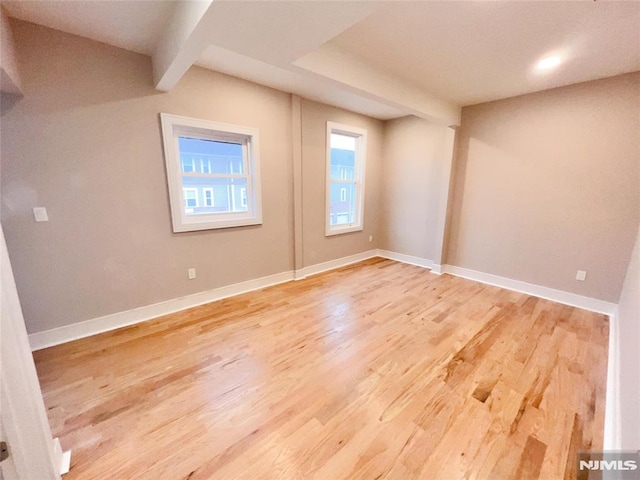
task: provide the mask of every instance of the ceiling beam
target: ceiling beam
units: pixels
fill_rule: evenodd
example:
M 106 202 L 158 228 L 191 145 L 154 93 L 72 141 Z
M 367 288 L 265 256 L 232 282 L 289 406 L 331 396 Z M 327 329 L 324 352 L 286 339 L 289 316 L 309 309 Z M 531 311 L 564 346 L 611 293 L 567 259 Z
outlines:
M 14 95 L 23 95 L 22 86 L 17 64 L 14 41 L 10 23 L 4 12 L 4 10 L 0 9 L 0 88 L 3 93 Z
M 167 31 L 157 47 L 153 57 L 154 84 L 157 89 L 167 91 L 171 89 L 209 46 L 214 45 L 273 65 L 288 66 L 291 62 L 318 47 L 373 12 L 379 5 L 375 2 L 273 2 L 193 1 L 187 0 L 178 2 Z
M 196 1 L 184 0 L 176 3 L 175 11 L 165 34 L 156 48 L 152 58 L 154 83 L 156 89 L 169 92 L 177 83 L 203 52 L 207 45 L 204 35 L 203 20 L 212 4 L 213 0 Z
M 271 1 L 216 1 L 205 19 L 208 43 L 266 63 L 278 66 L 289 66 L 293 61 L 318 48 L 336 36 L 362 20 L 380 7 L 379 2 L 346 1 L 304 1 L 293 2 Z
M 459 125 L 461 109 L 458 105 L 441 99 L 406 81 L 379 69 L 363 59 L 330 44 L 330 40 L 380 8 L 380 2 L 289 2 L 267 1 L 252 2 L 234 1 L 186 1 L 178 3 L 167 32 L 159 44 L 153 57 L 154 80 L 157 90 L 170 91 L 193 64 L 206 57 L 208 67 L 268 84 L 295 83 L 287 91 L 304 93 L 305 88 L 296 88 L 301 84 L 306 86 L 317 85 L 316 91 L 341 91 L 345 95 L 361 98 L 363 103 L 377 103 L 385 109 L 418 116 L 445 125 Z M 245 59 L 235 68 L 227 62 L 212 61 L 205 52 L 224 52 L 224 58 L 239 57 Z M 246 62 L 257 68 L 262 74 L 246 75 Z
M 301 71 L 305 71 L 332 81 L 344 88 L 356 92 L 365 97 L 388 105 L 425 119 L 447 126 L 459 126 L 461 117 L 461 107 L 455 103 L 447 101 L 430 94 L 422 89 L 393 75 L 387 73 L 369 64 L 361 58 L 346 52 L 334 46 L 325 45 L 295 61 L 294 65 Z

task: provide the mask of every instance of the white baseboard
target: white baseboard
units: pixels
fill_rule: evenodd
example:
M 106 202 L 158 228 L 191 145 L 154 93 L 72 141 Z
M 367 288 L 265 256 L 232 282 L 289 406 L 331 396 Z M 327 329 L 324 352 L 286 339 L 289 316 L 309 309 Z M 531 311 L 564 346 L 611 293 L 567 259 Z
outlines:
M 443 272 L 483 283 L 534 296 L 571 306 L 607 315 L 612 315 L 615 311 L 617 305 L 605 301 L 529 283 L 511 279 L 460 267 L 449 265 L 443 265 Z
M 379 249 L 377 251 L 378 256 L 403 263 L 409 264 L 429 269 L 432 269 L 434 264 L 432 260 L 410 255 Z
M 62 459 L 60 469 L 60 474 L 63 475 L 69 472 L 70 468 L 71 456 L 71 450 L 66 450 L 68 451 L 64 451 L 62 455 Z
M 612 303 L 563 291 L 495 275 L 451 265 L 439 265 L 430 260 L 400 253 L 379 249 L 378 256 L 396 261 L 430 269 L 432 273 L 437 274 L 448 273 L 452 275 L 519 292 L 554 301 L 560 303 L 607 315 L 612 315 L 617 306 Z
M 69 472 L 70 468 L 71 454 L 71 450 L 63 451 L 60 442 L 59 438 L 55 437 L 52 441 L 53 451 L 52 458 L 54 465 L 54 469 L 59 472 L 60 475 L 63 475 Z
M 610 317 L 608 359 L 605 410 L 604 437 L 603 450 L 621 450 L 621 444 L 620 396 L 619 334 L 618 315 L 617 310 Z
M 189 308 L 296 279 L 296 280 L 378 256 L 400 262 L 431 269 L 433 273 L 446 273 L 547 299 L 576 307 L 609 315 L 613 314 L 616 306 L 611 303 L 541 286 L 449 265 L 435 265 L 431 260 L 381 249 L 373 249 L 368 251 L 306 267 L 295 271 L 288 271 L 218 288 L 203 292 L 100 317 L 40 332 L 29 334 L 30 346 L 34 351 L 138 323 Z
M 108 315 L 40 332 L 29 334 L 29 340 L 32 351 L 38 350 L 139 323 L 189 308 L 293 280 L 298 280 L 319 273 L 362 261 L 377 256 L 377 250 L 368 251 L 311 266 L 295 271 L 288 271 L 226 286 L 166 301 Z
M 333 260 L 305 267 L 294 272 L 294 277 L 296 280 L 300 280 L 312 275 L 313 275 L 345 266 L 378 256 L 378 250 L 373 249 L 368 251 L 363 252 Z
M 293 280 L 294 276 L 292 271 L 284 272 L 226 286 L 162 302 L 104 316 L 40 332 L 29 334 L 29 340 L 32 351 L 41 349 L 127 326 L 131 325 L 196 306 Z

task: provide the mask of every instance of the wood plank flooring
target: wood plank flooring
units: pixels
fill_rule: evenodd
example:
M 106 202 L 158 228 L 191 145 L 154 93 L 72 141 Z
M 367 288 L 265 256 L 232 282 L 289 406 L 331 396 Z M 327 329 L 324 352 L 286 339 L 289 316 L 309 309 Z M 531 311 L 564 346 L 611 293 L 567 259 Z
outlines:
M 420 268 L 377 258 L 348 267 L 199 307 L 140 324 L 34 353 L 54 436 L 60 436 L 63 448 L 72 448 L 72 468 L 64 480 L 87 479 L 403 479 L 575 479 L 575 451 L 602 448 L 608 333 L 607 317 L 448 275 L 438 276 Z

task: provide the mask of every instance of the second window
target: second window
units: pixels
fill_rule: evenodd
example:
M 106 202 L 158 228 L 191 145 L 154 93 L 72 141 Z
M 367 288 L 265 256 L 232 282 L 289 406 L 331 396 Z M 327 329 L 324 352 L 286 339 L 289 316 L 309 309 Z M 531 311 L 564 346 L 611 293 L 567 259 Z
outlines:
M 327 199 L 326 210 L 326 236 L 362 230 L 363 226 L 365 162 L 367 130 L 327 121 L 327 184 L 326 195 Z

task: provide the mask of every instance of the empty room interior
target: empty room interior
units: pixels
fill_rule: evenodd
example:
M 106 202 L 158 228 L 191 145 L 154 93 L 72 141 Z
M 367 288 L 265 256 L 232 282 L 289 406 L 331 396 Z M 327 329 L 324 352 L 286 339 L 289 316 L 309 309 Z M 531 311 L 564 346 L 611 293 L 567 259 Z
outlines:
M 1 168 L 2 276 L 0 477 L 10 480 L 89 479 L 427 479 L 627 479 L 639 471 L 640 392 L 640 2 L 591 0 L 537 2 L 429 1 L 1 1 Z

